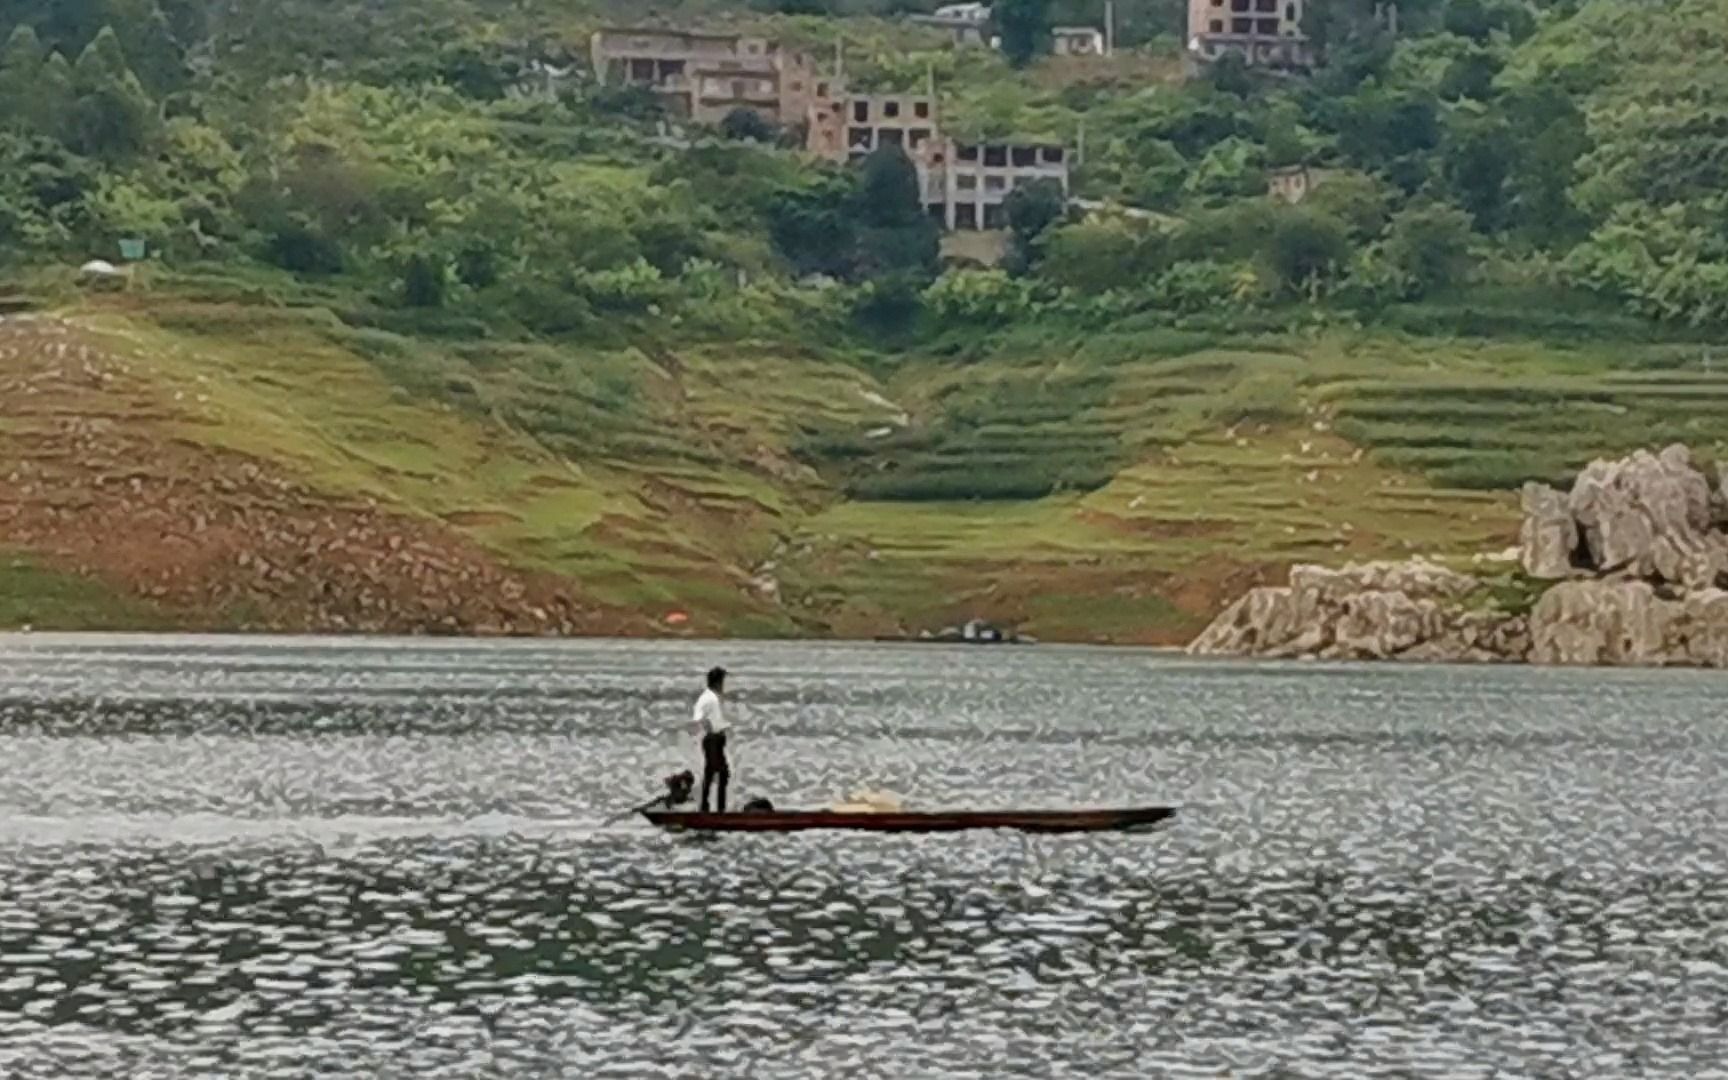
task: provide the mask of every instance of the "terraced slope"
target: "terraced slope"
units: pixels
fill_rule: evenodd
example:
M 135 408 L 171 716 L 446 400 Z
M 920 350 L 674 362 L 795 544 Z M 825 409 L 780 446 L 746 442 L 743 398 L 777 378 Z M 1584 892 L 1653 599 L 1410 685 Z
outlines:
M 1165 333 L 1019 347 L 965 359 L 916 356 L 872 364 L 774 342 L 610 350 L 413 339 L 351 328 L 320 310 L 195 303 L 160 297 L 87 301 L 61 322 L 0 322 L 0 621 L 41 625 L 860 636 L 932 629 L 974 616 L 1007 620 L 1044 639 L 1181 643 L 1248 584 L 1278 578 L 1292 561 L 1493 550 L 1516 540 L 1515 485 L 1525 478 L 1560 479 L 1593 456 L 1678 438 L 1709 454 L 1728 432 L 1727 379 L 1703 368 L 1697 348 L 1572 350 L 1366 335 L 1224 341 Z

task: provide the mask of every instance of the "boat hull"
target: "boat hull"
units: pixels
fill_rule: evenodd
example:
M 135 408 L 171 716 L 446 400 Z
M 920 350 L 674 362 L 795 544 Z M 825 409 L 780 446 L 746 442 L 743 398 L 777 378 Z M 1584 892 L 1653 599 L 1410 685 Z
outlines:
M 997 829 L 1034 833 L 1118 832 L 1147 828 L 1175 815 L 1174 807 L 1142 807 L 1121 809 L 1079 810 L 912 812 L 756 811 L 715 812 L 658 810 L 643 812 L 650 822 L 665 829 L 710 832 L 784 832 L 818 830 L 921 833 Z

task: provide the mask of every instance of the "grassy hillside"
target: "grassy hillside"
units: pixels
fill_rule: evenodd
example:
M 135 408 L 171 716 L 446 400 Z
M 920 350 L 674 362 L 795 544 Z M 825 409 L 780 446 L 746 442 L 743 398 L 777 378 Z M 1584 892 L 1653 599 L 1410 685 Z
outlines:
M 1181 642 L 1245 585 L 1277 576 L 1292 561 L 1422 553 L 1467 556 L 1516 541 L 1515 484 L 1527 476 L 1560 480 L 1591 457 L 1671 438 L 1719 449 L 1724 381 L 1694 345 L 1565 345 L 1340 329 L 1260 335 L 1125 331 L 997 346 L 988 362 L 908 351 L 886 360 L 764 342 L 605 350 L 407 337 L 350 327 L 323 309 L 208 302 L 166 292 L 82 297 L 64 310 L 97 355 L 111 357 L 141 384 L 139 404 L 114 414 L 112 388 L 99 381 L 69 389 L 56 414 L 83 407 L 136 430 L 148 446 L 192 447 L 261 464 L 328 501 L 365 500 L 469 539 L 504 565 L 552 574 L 606 617 L 588 628 L 604 632 L 865 635 L 934 629 L 974 616 L 1006 620 L 1044 639 Z M 138 625 L 150 584 L 112 565 L 55 612 L 59 625 Z M 30 454 L 28 415 L 0 405 L 0 468 Z M 1069 489 L 1034 498 L 1013 490 L 1022 477 L 1033 492 L 1053 470 L 1075 478 Z M 13 323 L 0 352 L 53 351 Z M 191 611 L 201 625 L 247 625 L 248 616 Z M 74 568 L 38 552 L 24 577 Z M 66 583 L 54 575 L 32 588 L 37 610 Z

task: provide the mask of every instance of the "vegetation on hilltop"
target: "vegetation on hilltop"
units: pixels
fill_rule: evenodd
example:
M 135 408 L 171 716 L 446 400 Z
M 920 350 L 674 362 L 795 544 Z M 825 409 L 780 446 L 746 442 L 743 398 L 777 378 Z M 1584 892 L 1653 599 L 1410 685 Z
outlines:
M 1411 0 L 1393 38 L 1364 0 L 1312 5 L 1327 64 L 1310 80 L 1268 79 L 1229 64 L 1188 85 L 1038 84 L 996 52 L 938 48 L 907 33 L 852 67 L 865 83 L 920 85 L 934 66 L 951 127 L 978 135 L 1085 138 L 1077 193 L 1157 215 L 1038 214 L 1017 222 L 1022 256 L 1006 273 L 955 271 L 937 280 L 927 238 L 876 236 L 865 218 L 909 222 L 917 193 L 874 172 L 832 168 L 776 147 L 721 139 L 685 150 L 655 141 L 652 97 L 579 79 L 540 95 L 531 63 L 580 58 L 582 29 L 616 13 L 558 3 L 410 0 L 385 5 L 168 0 L 9 0 L 0 6 L 0 251 L 13 266 L 111 251 L 118 237 L 143 237 L 167 266 L 271 267 L 300 283 L 333 283 L 356 304 L 409 313 L 396 324 L 547 335 L 612 333 L 636 316 L 723 334 L 808 327 L 811 309 L 841 321 L 923 320 L 924 333 L 974 318 L 1092 323 L 1264 310 L 1350 311 L 1358 317 L 1471 282 L 1556 286 L 1595 292 L 1642 316 L 1695 326 L 1728 320 L 1727 141 L 1728 77 L 1711 59 L 1728 43 L 1728 10 L 1709 0 L 1652 5 L 1630 1 Z M 1326 183 L 1295 208 L 1265 198 L 1267 170 L 1296 164 L 1328 170 Z M 853 20 L 751 12 L 747 15 L 847 35 Z M 796 285 L 807 272 L 829 273 L 851 286 L 837 295 Z M 878 41 L 892 24 L 860 16 L 859 38 Z M 1128 11 L 1178 21 L 1179 7 L 1151 3 Z

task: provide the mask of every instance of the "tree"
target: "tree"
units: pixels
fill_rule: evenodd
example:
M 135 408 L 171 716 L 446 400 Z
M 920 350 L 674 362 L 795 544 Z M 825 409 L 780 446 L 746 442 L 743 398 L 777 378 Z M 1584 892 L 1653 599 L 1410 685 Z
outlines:
M 129 66 L 114 30 L 105 27 L 84 51 L 73 70 L 73 84 L 76 97 L 72 135 L 74 148 L 84 154 L 109 160 L 126 158 L 142 150 L 150 138 L 155 117 L 151 101 Z
M 0 52 L 0 128 L 16 131 L 35 132 L 38 113 L 37 104 L 45 55 L 45 50 L 34 29 L 27 25 L 20 25 L 13 32 Z
M 1048 0 L 998 0 L 993 12 L 1000 35 L 1002 52 L 1014 67 L 1024 67 L 1049 47 L 1050 31 Z
M 48 9 L 38 23 L 38 28 L 45 38 L 59 49 L 70 54 L 81 50 L 96 36 L 107 20 L 107 0 L 55 0 L 38 6 Z
M 1043 234 L 1038 271 L 1039 277 L 1086 294 L 1095 294 L 1118 288 L 1135 289 L 1168 267 L 1168 244 L 1162 233 L 1133 221 L 1087 220 L 1052 227 Z
M 1351 250 L 1348 233 L 1344 224 L 1334 217 L 1308 208 L 1296 207 L 1282 212 L 1276 220 L 1267 247 L 1266 258 L 1273 273 L 1287 291 L 1293 294 L 1314 296 L 1322 282 L 1337 275 L 1349 258 Z
M 1443 170 L 1458 203 L 1472 215 L 1478 229 L 1487 232 L 1497 230 L 1503 223 L 1506 181 L 1517 152 L 1510 126 L 1501 114 L 1479 109 L 1457 111 L 1449 118 L 1443 142 Z
M 929 281 L 937 273 L 940 247 L 939 230 L 924 209 L 918 174 L 911 160 L 899 146 L 882 146 L 864 159 L 856 201 L 860 243 L 854 272 L 868 278 L 903 272 Z
M 1009 195 L 1004 204 L 1012 234 L 1011 267 L 1025 273 L 1036 261 L 1036 245 L 1041 235 L 1065 215 L 1066 201 L 1060 184 L 1053 180 L 1041 179 L 1017 186 Z
M 721 133 L 729 139 L 769 144 L 775 141 L 777 134 L 775 126 L 754 109 L 739 106 L 728 112 L 719 125 Z
M 149 94 L 158 98 L 181 86 L 185 77 L 184 57 L 167 18 L 157 0 L 106 0 L 107 22 L 124 45 L 124 54 L 129 66 Z
M 1341 171 L 1330 176 L 1310 192 L 1303 201 L 1303 206 L 1316 212 L 1330 216 L 1344 223 L 1354 243 L 1364 244 L 1379 236 L 1386 226 L 1390 213 L 1390 195 L 1385 184 L 1366 173 L 1351 171 Z
M 854 187 L 842 176 L 821 174 L 817 180 L 806 185 L 781 187 L 769 197 L 763 213 L 772 242 L 797 275 L 822 274 L 837 278 L 851 277 L 858 240 L 850 204 L 854 197 Z
M 50 54 L 41 67 L 39 82 L 33 98 L 35 114 L 34 129 L 41 134 L 62 142 L 68 140 L 72 129 L 77 97 L 74 70 L 64 55 L 57 51 Z
M 437 308 L 443 305 L 446 292 L 446 271 L 444 266 L 423 253 L 415 252 L 407 261 L 403 276 L 403 293 L 406 304 L 411 307 L 422 308 Z
M 1509 223 L 1524 235 L 1539 242 L 1563 245 L 1580 240 L 1589 230 L 1589 223 L 1572 201 L 1570 190 L 1577 177 L 1579 159 L 1591 146 L 1583 115 L 1572 96 L 1559 87 L 1541 84 L 1502 97 L 1502 107 L 1510 116 L 1516 150 L 1507 183 Z
M 1419 296 L 1458 284 L 1470 270 L 1471 221 L 1468 215 L 1454 207 L 1436 203 L 1421 203 L 1407 208 L 1392 218 L 1382 249 L 1383 258 L 1408 283 L 1409 295 Z

